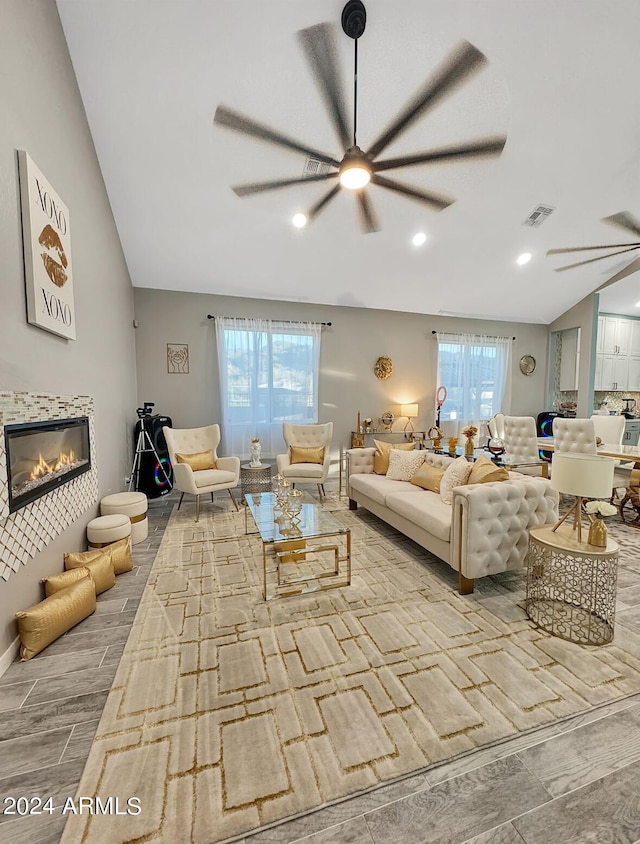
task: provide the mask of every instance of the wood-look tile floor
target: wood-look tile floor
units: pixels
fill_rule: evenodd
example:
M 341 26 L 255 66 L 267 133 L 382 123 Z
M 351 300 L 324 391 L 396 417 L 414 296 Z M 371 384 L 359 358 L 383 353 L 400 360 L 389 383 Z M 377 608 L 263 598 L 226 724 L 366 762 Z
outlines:
M 640 694 L 480 751 L 247 837 L 240 844 L 294 844 L 498 844 L 632 844 L 640 841 Z M 116 586 L 99 597 L 98 611 L 28 663 L 14 663 L 0 679 L 0 813 L 5 809 L 5 796 L 52 796 L 57 805 L 63 798 L 74 795 L 144 586 L 177 494 L 149 501 L 150 539 L 134 547 L 134 571 L 118 577 Z M 58 844 L 66 818 L 35 816 L 20 818 L 0 814 L 0 841 L 4 844 Z M 640 583 L 627 568 L 619 582 L 617 623 L 640 629 Z M 191 844 L 186 838 L 176 844 Z

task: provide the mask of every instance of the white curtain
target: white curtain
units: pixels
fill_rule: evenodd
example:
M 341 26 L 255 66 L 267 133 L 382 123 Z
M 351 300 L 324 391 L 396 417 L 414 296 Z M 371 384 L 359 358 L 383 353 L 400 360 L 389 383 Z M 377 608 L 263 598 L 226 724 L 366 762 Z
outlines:
M 321 330 L 321 323 L 285 322 L 248 318 L 217 317 L 215 322 L 220 380 L 222 419 L 222 447 L 225 454 L 237 455 L 243 459 L 249 457 L 252 438 L 259 437 L 262 448 L 262 457 L 273 457 L 285 449 L 282 433 L 282 422 L 313 423 L 318 422 L 318 384 Z
M 437 373 L 438 384 L 447 387 L 447 397 L 441 409 L 441 426 L 446 436 L 461 436 L 462 430 L 471 424 L 478 429 L 478 438 L 487 437 L 487 422 L 497 411 L 509 415 L 511 398 L 511 360 L 512 338 L 481 335 L 437 333 L 438 359 Z

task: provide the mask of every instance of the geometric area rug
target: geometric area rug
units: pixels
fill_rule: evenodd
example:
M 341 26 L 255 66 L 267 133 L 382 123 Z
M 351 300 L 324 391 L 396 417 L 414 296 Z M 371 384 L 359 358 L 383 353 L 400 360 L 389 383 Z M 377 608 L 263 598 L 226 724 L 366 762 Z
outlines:
M 610 645 L 586 648 L 539 631 L 523 613 L 524 579 L 519 571 L 476 580 L 474 594 L 460 597 L 452 569 L 365 511 L 349 512 L 345 501 L 329 495 L 324 505 L 352 532 L 352 579 L 351 586 L 268 601 L 262 599 L 262 545 L 257 535 L 245 535 L 243 511 L 206 507 L 197 525 L 191 507 L 172 513 L 116 675 L 77 794 L 117 799 L 122 814 L 69 816 L 61 843 L 180 842 L 210 844 L 231 839 L 498 742 L 640 691 L 640 637 L 620 624 Z M 125 814 L 128 798 L 138 797 L 140 814 Z

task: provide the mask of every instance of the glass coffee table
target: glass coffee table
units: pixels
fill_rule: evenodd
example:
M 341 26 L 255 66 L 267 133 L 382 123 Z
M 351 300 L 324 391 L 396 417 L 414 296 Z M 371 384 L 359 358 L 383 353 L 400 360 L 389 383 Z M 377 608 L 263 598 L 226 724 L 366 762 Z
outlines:
M 262 541 L 263 551 L 263 596 L 265 600 L 351 585 L 351 529 L 344 526 L 321 503 L 306 492 L 302 493 L 300 515 L 293 518 L 279 505 L 273 492 L 247 493 L 245 497 L 245 533 L 249 535 L 248 522 L 248 512 L 252 516 Z

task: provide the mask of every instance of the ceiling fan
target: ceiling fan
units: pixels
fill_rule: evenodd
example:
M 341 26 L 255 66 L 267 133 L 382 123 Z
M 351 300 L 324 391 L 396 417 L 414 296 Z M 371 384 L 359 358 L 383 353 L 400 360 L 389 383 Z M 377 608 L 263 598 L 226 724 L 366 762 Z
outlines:
M 584 251 L 610 249 L 617 250 L 599 256 L 556 268 L 557 273 L 563 271 L 611 257 L 640 249 L 640 240 L 635 242 L 593 246 L 549 249 L 546 255 L 563 254 Z M 628 212 L 620 212 L 604 218 L 603 221 L 620 227 L 640 238 L 640 223 Z M 640 256 L 608 280 L 598 289 L 610 285 L 635 272 L 640 270 Z
M 318 160 L 334 169 L 314 175 L 239 185 L 232 188 L 237 195 L 242 197 L 304 183 L 337 180 L 336 184 L 309 209 L 302 224 L 312 221 L 336 196 L 341 188 L 352 190 L 357 200 L 362 227 L 365 233 L 380 230 L 366 187 L 372 184 L 416 200 L 440 211 L 454 202 L 451 197 L 405 184 L 381 175 L 384 171 L 433 162 L 457 159 L 468 159 L 501 154 L 507 137 L 498 136 L 394 158 L 378 160 L 381 153 L 422 115 L 451 93 L 487 62 L 486 57 L 470 43 L 462 42 L 367 150 L 362 149 L 357 145 L 358 40 L 365 31 L 366 11 L 361 0 L 349 0 L 342 11 L 342 29 L 354 42 L 353 119 L 351 124 L 346 109 L 338 69 L 336 41 L 333 26 L 327 23 L 315 25 L 298 33 L 301 45 L 321 93 L 343 150 L 341 158 L 320 151 L 222 105 L 217 108 L 213 123 L 226 128 L 292 150 Z

